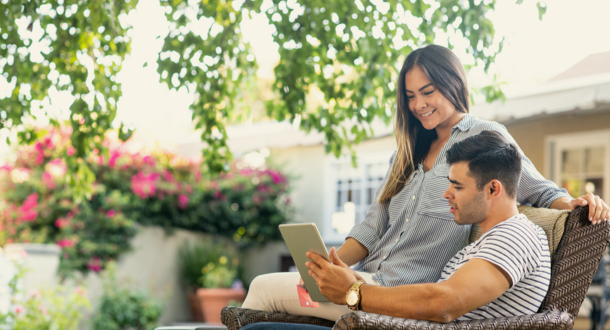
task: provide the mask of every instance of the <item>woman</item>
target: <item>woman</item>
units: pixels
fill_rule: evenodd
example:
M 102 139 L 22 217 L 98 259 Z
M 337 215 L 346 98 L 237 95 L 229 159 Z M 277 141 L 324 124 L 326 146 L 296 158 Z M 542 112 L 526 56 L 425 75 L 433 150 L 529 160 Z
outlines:
M 377 193 L 377 202 L 371 206 L 364 221 L 353 228 L 337 254 L 348 265 L 359 264 L 354 268 L 366 282 L 389 286 L 431 282 L 437 281 L 445 264 L 469 242 L 470 226 L 455 225 L 446 200 L 442 197 L 449 184 L 447 177 L 449 169 L 445 157 L 446 151 L 455 143 L 484 130 L 495 130 L 504 135 L 510 142 L 515 142 L 503 125 L 494 122 L 482 121 L 469 114 L 469 94 L 464 70 L 456 56 L 446 47 L 431 45 L 410 52 L 399 74 L 395 128 L 398 149 L 390 160 L 390 169 Z M 319 309 L 300 307 L 295 286 L 297 274 L 271 274 L 257 277 L 253 282 L 243 307 L 248 308 L 322 317 L 333 321 L 350 310 L 345 307 L 321 302 Z M 573 200 L 565 191 L 541 176 L 526 156 L 522 154 L 523 167 L 517 198 L 521 204 L 570 210 L 582 205 L 589 205 L 591 222 L 606 220 L 610 214 L 610 208 L 599 197 L 589 194 Z

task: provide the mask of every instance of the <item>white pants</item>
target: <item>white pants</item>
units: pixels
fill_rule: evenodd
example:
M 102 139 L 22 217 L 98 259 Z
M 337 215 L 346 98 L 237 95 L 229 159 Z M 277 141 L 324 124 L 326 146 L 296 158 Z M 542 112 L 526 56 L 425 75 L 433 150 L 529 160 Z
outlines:
M 242 307 L 251 309 L 282 313 L 317 317 L 335 321 L 341 317 L 342 315 L 351 311 L 346 305 L 337 305 L 331 302 L 319 302 L 319 308 L 301 307 L 299 301 L 297 290 L 297 286 L 301 275 L 297 272 L 290 272 L 288 273 L 273 273 L 259 276 L 255 278 L 251 284 L 246 298 Z M 380 285 L 372 278 L 373 274 L 362 272 L 357 272 L 369 284 Z

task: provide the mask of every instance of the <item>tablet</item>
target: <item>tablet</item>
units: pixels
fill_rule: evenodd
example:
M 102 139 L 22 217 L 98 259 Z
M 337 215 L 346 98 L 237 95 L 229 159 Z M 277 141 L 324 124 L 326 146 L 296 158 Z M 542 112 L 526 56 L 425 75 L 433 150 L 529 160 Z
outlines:
M 322 295 L 313 278 L 308 273 L 309 269 L 305 265 L 306 261 L 312 261 L 306 257 L 306 253 L 311 251 L 323 256 L 326 260 L 330 260 L 328 253 L 316 226 L 314 223 L 308 223 L 306 224 L 287 224 L 279 225 L 279 228 L 286 244 L 304 283 L 307 290 L 312 300 L 316 302 L 328 302 L 329 300 Z

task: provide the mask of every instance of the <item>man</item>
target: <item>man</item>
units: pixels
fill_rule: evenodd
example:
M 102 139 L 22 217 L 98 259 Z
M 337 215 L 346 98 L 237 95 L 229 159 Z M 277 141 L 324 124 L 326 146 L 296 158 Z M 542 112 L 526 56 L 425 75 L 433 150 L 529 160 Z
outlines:
M 306 264 L 324 296 L 336 305 L 348 305 L 351 309 L 399 317 L 441 322 L 520 315 L 536 313 L 546 294 L 550 278 L 550 256 L 546 236 L 541 228 L 528 221 L 524 215 L 519 214 L 516 205 L 516 194 L 521 172 L 521 158 L 517 147 L 507 142 L 498 132 L 484 131 L 478 135 L 470 137 L 453 145 L 447 153 L 447 162 L 450 166 L 448 178 L 451 184 L 442 196 L 447 200 L 456 223 L 462 225 L 479 224 L 483 232 L 482 237 L 459 252 L 447 263 L 438 282 L 387 287 L 369 283 L 341 261 L 334 248 L 330 251 L 331 263 L 311 252 L 307 256 L 313 261 Z

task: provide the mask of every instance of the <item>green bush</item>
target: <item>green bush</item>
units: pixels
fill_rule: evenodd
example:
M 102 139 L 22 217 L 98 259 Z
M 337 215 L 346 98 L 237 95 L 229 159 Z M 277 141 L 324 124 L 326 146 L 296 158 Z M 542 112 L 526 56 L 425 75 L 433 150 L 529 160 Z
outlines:
M 104 292 L 93 315 L 92 322 L 92 330 L 151 330 L 158 326 L 158 321 L 163 311 L 163 307 L 161 303 L 149 295 L 137 290 L 127 288 L 122 286 L 117 283 L 115 276 L 114 266 L 109 265 L 104 283 Z
M 226 241 L 222 242 L 216 238 L 211 240 L 204 240 L 193 244 L 187 241 L 180 249 L 178 257 L 181 266 L 181 274 L 188 288 L 193 291 L 200 287 L 207 288 L 227 288 L 231 287 L 234 281 L 242 277 L 243 273 L 243 266 L 240 262 L 240 253 L 234 245 Z

